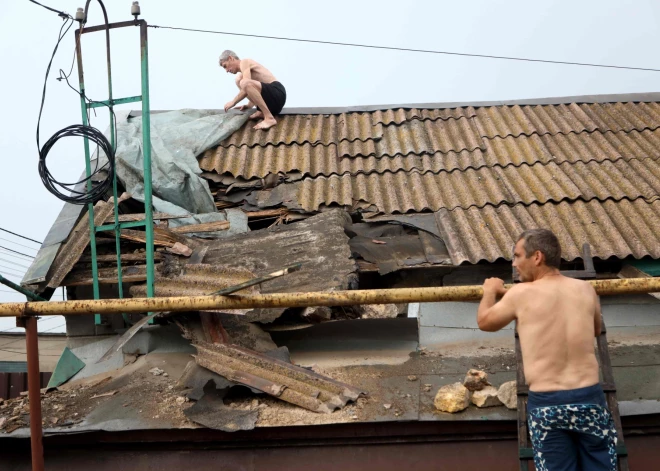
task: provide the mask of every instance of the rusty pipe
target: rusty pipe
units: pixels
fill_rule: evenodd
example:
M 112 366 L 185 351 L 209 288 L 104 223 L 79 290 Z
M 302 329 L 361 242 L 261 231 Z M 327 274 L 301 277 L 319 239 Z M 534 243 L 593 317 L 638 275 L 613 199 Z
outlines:
M 350 305 L 424 302 L 473 301 L 481 299 L 483 292 L 481 285 L 469 286 L 358 290 L 328 292 L 278 293 L 254 295 L 202 296 L 145 298 L 64 301 L 58 302 L 48 302 L 4 303 L 0 304 L 0 317 L 27 316 L 71 315 L 133 313 L 173 311 L 190 311 L 224 309 L 280 308 L 291 307 L 326 306 L 346 306 Z M 660 292 L 660 278 L 650 278 L 594 280 L 589 281 L 599 295 L 638 294 Z
M 32 471 L 44 471 L 44 462 L 42 432 L 41 390 L 39 365 L 37 317 L 29 317 L 21 320 L 24 325 L 26 334 L 26 343 L 28 374 L 28 391 L 30 418 L 30 435 L 31 445 L 32 467 Z

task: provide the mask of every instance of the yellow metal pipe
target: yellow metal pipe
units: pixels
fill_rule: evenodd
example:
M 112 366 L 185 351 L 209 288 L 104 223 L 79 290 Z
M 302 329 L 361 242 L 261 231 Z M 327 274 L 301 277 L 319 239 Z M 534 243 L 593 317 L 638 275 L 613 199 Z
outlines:
M 228 309 L 273 308 L 319 306 L 335 306 L 421 302 L 474 301 L 482 298 L 482 289 L 480 285 L 469 286 L 412 288 L 370 290 L 356 290 L 329 292 L 281 293 L 255 295 L 201 296 L 91 300 L 78 300 L 58 302 L 40 302 L 6 303 L 0 304 L 0 317 L 28 316 L 72 315 L 131 313 L 174 311 L 188 311 Z M 600 295 L 633 294 L 660 292 L 660 278 L 647 278 L 595 280 L 589 281 Z

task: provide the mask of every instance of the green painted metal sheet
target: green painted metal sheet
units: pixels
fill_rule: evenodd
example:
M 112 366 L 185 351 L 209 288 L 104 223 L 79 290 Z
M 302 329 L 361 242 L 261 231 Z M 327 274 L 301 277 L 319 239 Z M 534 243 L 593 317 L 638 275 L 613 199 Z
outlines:
M 55 387 L 63 384 L 85 367 L 85 363 L 81 360 L 67 347 L 66 347 L 60 357 L 53 373 L 47 386 L 48 388 Z

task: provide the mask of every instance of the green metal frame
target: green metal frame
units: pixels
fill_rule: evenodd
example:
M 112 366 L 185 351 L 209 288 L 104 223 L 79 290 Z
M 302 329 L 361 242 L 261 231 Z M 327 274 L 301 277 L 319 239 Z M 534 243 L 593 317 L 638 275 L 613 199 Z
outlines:
M 105 231 L 114 230 L 117 259 L 118 277 L 117 281 L 119 298 L 124 298 L 122 275 L 120 238 L 122 229 L 144 226 L 146 235 L 147 291 L 147 297 L 154 297 L 154 231 L 153 227 L 150 118 L 148 56 L 147 23 L 143 20 L 138 20 L 109 24 L 104 4 L 99 0 L 105 19 L 105 24 L 88 28 L 82 27 L 76 31 L 75 38 L 83 125 L 89 125 L 88 114 L 91 108 L 105 107 L 109 108 L 110 124 L 110 139 L 113 149 L 116 149 L 115 134 L 114 107 L 116 105 L 142 101 L 142 115 L 144 191 L 145 219 L 141 221 L 119 222 L 117 179 L 115 171 L 113 180 L 114 224 L 96 225 L 94 219 L 94 204 L 88 204 L 94 299 L 100 299 L 96 242 L 96 233 Z M 110 29 L 126 27 L 140 26 L 141 72 L 141 96 L 113 99 L 110 51 Z M 98 31 L 106 31 L 107 70 L 108 76 L 108 100 L 86 103 L 81 43 L 81 35 Z M 92 183 L 90 177 L 92 173 L 89 142 L 85 137 L 84 144 L 87 184 L 87 189 L 91 191 Z M 102 320 L 100 314 L 95 314 L 95 325 L 102 325 Z M 86 19 L 90 0 L 88 0 L 85 9 Z M 123 319 L 128 320 L 125 314 Z

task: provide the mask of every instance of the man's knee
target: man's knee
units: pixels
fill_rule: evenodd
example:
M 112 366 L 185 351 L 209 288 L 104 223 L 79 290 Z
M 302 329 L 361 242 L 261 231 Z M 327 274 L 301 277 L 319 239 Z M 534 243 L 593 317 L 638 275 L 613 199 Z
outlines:
M 256 88 L 256 84 L 254 80 L 246 79 L 241 79 L 239 83 L 239 87 L 244 91 L 247 91 L 248 89 L 252 89 Z

